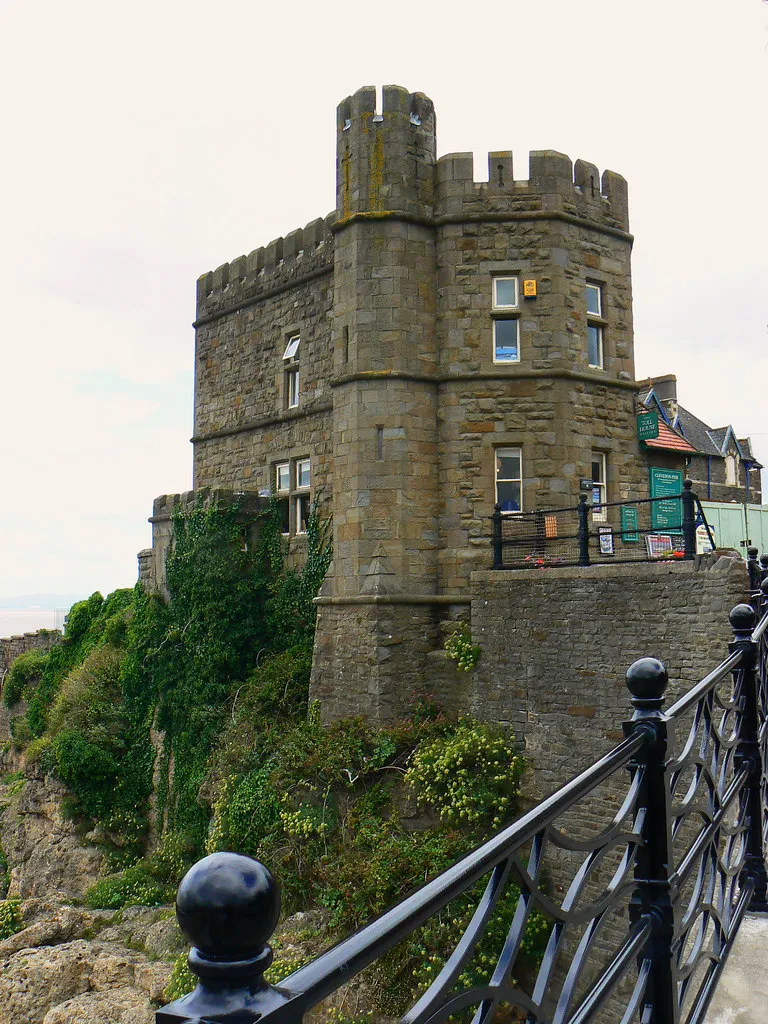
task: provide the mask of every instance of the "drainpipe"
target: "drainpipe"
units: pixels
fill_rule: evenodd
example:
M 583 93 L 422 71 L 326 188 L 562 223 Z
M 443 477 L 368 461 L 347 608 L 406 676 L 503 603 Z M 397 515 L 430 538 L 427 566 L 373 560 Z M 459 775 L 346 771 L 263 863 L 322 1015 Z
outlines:
M 711 456 L 707 454 L 707 500 L 711 500 Z

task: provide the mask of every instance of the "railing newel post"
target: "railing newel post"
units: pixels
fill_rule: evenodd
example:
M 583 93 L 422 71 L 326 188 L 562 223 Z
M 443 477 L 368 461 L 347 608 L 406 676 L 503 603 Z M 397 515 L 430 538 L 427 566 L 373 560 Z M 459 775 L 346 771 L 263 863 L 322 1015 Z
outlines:
M 578 533 L 579 555 L 579 566 L 590 566 L 589 545 L 589 533 L 588 516 L 587 493 L 581 493 L 579 497 L 578 514 Z
M 758 589 L 760 582 L 760 564 L 758 560 L 758 548 L 751 546 L 747 548 L 747 565 L 749 577 L 749 589 L 751 593 Z
M 696 552 L 696 539 L 695 506 L 697 497 L 692 490 L 693 485 L 691 479 L 686 479 L 683 484 L 682 503 L 683 516 L 682 521 L 682 526 L 684 549 L 684 558 L 690 560 L 694 559 Z
M 635 890 L 630 902 L 629 912 L 632 923 L 650 917 L 652 928 L 648 943 L 638 959 L 638 966 L 648 959 L 651 965 L 645 1002 L 651 1009 L 649 1020 L 656 1024 L 678 1024 L 679 1016 L 675 966 L 675 895 L 670 877 L 672 854 L 672 827 L 671 800 L 666 769 L 668 738 L 667 718 L 662 709 L 668 676 L 664 663 L 654 658 L 642 658 L 632 664 L 626 674 L 627 687 L 632 695 L 631 702 L 635 710 L 631 720 L 624 723 L 624 735 L 631 736 L 641 731 L 647 735 L 647 741 L 630 766 L 631 770 L 644 772 L 639 804 L 644 813 L 641 831 L 642 837 L 634 870 Z
M 738 767 L 745 764 L 749 767 L 748 798 L 747 854 L 740 878 L 740 886 L 753 882 L 754 889 L 748 909 L 754 912 L 768 912 L 768 876 L 766 872 L 763 848 L 763 814 L 761 788 L 762 766 L 759 738 L 758 689 L 759 682 L 757 669 L 758 643 L 751 638 L 758 617 L 751 605 L 744 603 L 734 607 L 728 616 L 735 635 L 729 646 L 729 653 L 742 652 L 741 662 L 733 672 L 735 685 L 738 678 L 738 673 L 742 673 L 742 691 L 743 704 L 735 762 Z
M 761 555 L 759 560 L 760 564 L 760 570 L 759 581 L 762 582 L 768 578 L 768 553 L 763 553 L 765 554 Z
M 279 887 L 268 869 L 255 859 L 233 853 L 223 852 L 210 855 L 197 862 L 185 875 L 178 889 L 176 909 L 179 926 L 192 946 L 188 959 L 189 967 L 199 981 L 195 990 L 155 1012 L 155 1024 L 199 1024 L 203 1020 L 212 1024 L 237 1020 L 238 1024 L 255 1024 L 280 1007 L 280 1024 L 300 1024 L 302 1015 L 299 1010 L 292 1014 L 286 1011 L 287 996 L 264 981 L 263 975 L 272 963 L 273 955 L 268 942 L 277 924 L 280 911 Z
M 493 570 L 499 570 L 503 568 L 503 551 L 502 516 L 501 505 L 497 503 L 494 507 L 494 511 L 492 517 L 492 542 Z

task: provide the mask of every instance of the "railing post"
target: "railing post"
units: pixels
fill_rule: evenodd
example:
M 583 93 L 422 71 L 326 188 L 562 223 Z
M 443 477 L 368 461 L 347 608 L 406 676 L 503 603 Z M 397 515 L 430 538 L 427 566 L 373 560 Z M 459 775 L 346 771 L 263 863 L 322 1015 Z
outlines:
M 589 535 L 588 516 L 587 497 L 586 493 L 581 493 L 579 497 L 578 518 L 579 566 L 586 566 L 590 565 L 589 549 Z
M 763 848 L 763 814 L 761 788 L 762 766 L 759 738 L 757 652 L 757 643 L 752 640 L 752 633 L 757 621 L 757 614 L 749 604 L 739 604 L 732 609 L 729 619 L 734 631 L 734 639 L 729 645 L 729 652 L 742 651 L 742 659 L 738 668 L 734 670 L 734 678 L 742 672 L 742 712 L 735 761 L 737 767 L 747 763 L 749 770 L 747 852 L 740 878 L 742 888 L 747 881 L 754 881 L 755 888 L 748 909 L 752 911 L 768 912 L 768 877 L 766 872 Z
M 764 553 L 766 554 L 761 555 L 759 560 L 761 568 L 760 573 L 760 580 L 761 582 L 767 578 L 768 578 L 768 553 Z
M 639 957 L 639 964 L 650 959 L 651 968 L 645 1000 L 646 1014 L 641 1018 L 652 1024 L 679 1024 L 674 940 L 675 928 L 675 897 L 670 880 L 672 841 L 671 797 L 666 773 L 667 747 L 667 720 L 662 710 L 668 675 L 663 663 L 653 658 L 643 658 L 633 663 L 626 674 L 626 684 L 632 696 L 631 702 L 635 710 L 632 719 L 624 724 L 624 732 L 629 737 L 640 730 L 648 736 L 647 741 L 631 767 L 644 773 L 639 805 L 644 811 L 642 826 L 642 844 L 638 850 L 634 873 L 636 887 L 629 906 L 631 921 L 651 917 L 652 929 L 648 944 Z
M 492 516 L 492 550 L 493 560 L 492 569 L 497 570 L 503 568 L 502 522 L 501 504 L 494 505 L 494 512 Z
M 270 872 L 255 859 L 232 853 L 217 853 L 204 858 L 192 867 L 179 886 L 176 908 L 180 928 L 193 947 L 188 958 L 190 968 L 199 980 L 194 991 L 157 1011 L 155 1024 L 199 1024 L 203 1020 L 213 1024 L 230 1020 L 239 1024 L 254 1024 L 271 1011 L 282 1005 L 281 1024 L 300 1024 L 301 1013 L 285 1013 L 287 997 L 264 981 L 263 974 L 272 963 L 272 950 L 267 943 L 278 922 L 280 907 L 279 889 Z
M 760 580 L 760 564 L 758 560 L 758 549 L 755 547 L 747 547 L 747 565 L 749 577 L 749 587 L 750 593 L 754 592 L 759 586 Z
M 682 521 L 682 527 L 684 547 L 684 559 L 694 559 L 696 552 L 696 535 L 695 512 L 696 496 L 692 490 L 692 480 L 686 479 L 683 484 L 682 505 L 683 516 Z

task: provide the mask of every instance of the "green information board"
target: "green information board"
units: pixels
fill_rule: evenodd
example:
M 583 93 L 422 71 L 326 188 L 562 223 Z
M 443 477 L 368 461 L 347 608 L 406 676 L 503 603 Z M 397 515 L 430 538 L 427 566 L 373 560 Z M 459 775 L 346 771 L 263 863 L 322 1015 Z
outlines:
M 651 525 L 653 529 L 675 530 L 680 531 L 682 527 L 682 502 L 678 496 L 683 492 L 683 472 L 679 471 L 656 467 L 650 467 L 650 497 L 666 499 L 669 495 L 669 499 L 651 503 Z
M 621 538 L 623 542 L 639 542 L 640 538 L 638 530 L 638 510 L 636 506 L 626 506 L 622 505 L 620 511 L 621 533 Z
M 659 435 L 659 422 L 658 413 L 652 411 L 643 413 L 637 415 L 637 431 L 639 440 L 648 440 L 657 438 Z

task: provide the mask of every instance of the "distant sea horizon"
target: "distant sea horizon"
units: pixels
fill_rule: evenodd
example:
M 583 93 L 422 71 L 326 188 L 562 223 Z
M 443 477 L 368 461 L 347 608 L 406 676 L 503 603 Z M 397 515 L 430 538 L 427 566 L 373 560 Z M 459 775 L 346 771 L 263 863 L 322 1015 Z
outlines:
M 64 618 L 69 609 L 83 595 L 69 594 L 33 594 L 0 599 L 0 639 L 44 629 L 63 629 Z

